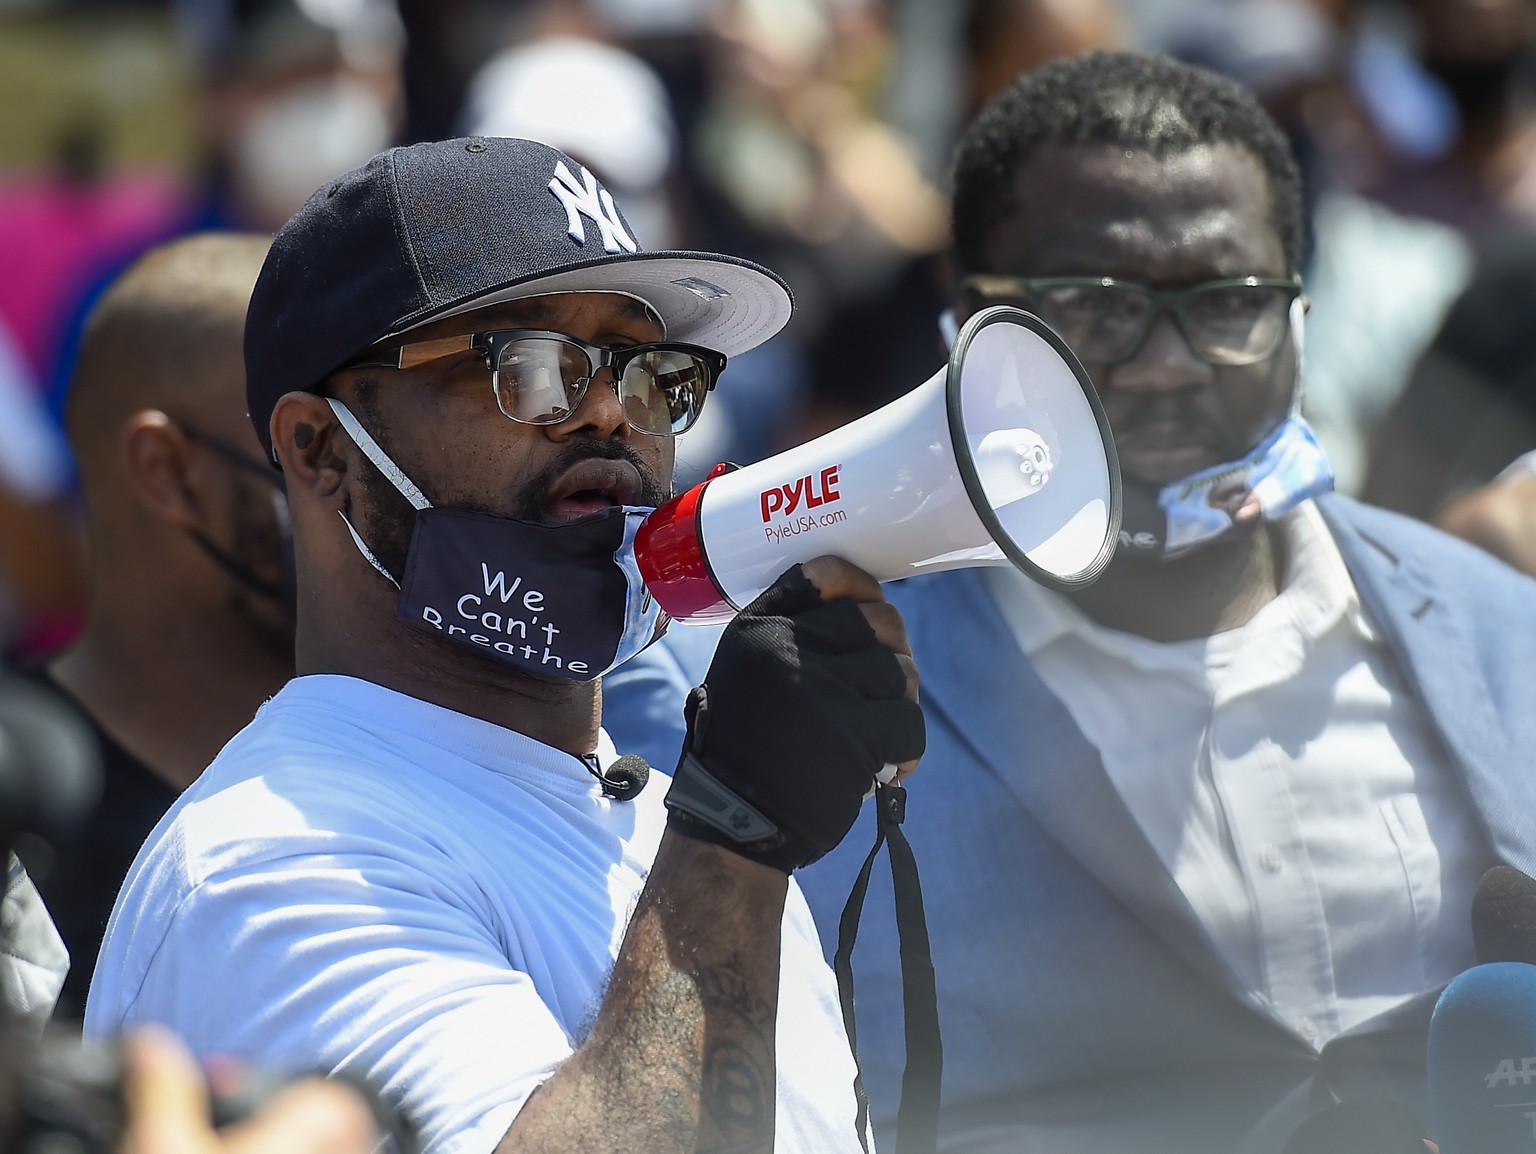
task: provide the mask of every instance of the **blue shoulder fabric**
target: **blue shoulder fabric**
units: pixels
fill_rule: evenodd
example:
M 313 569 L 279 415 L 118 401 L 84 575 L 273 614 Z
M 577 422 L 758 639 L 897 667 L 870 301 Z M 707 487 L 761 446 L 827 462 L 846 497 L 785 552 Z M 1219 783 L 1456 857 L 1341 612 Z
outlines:
M 1536 659 L 1536 582 L 1479 549 L 1423 523 L 1339 496 L 1318 501 L 1362 598 L 1383 631 L 1404 672 L 1460 769 L 1472 805 L 1500 859 L 1527 872 L 1536 871 L 1536 839 L 1532 839 L 1528 817 L 1536 802 L 1536 680 L 1530 675 Z
M 689 689 L 703 681 L 724 624 L 695 627 L 673 624 L 662 639 L 603 678 L 603 725 L 619 753 L 640 755 L 655 769 L 671 774 L 679 758 L 685 732 L 682 706 Z

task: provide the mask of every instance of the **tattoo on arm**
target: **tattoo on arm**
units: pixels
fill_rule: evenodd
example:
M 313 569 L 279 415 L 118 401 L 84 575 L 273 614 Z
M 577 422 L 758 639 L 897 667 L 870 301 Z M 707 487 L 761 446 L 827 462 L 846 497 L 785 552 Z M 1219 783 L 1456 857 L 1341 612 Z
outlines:
M 774 1007 L 753 995 L 750 985 L 738 972 L 722 969 L 707 970 L 699 975 L 702 1006 L 712 1023 L 706 1033 L 700 1106 L 719 1132 L 724 1150 L 753 1149 L 765 1141 L 770 1150 L 774 1131 Z
M 736 885 L 705 872 L 708 861 L 689 860 L 685 881 L 648 890 L 636 910 L 590 1031 L 570 1058 L 525 1105 L 500 1151 L 644 1151 L 669 1154 L 772 1154 L 775 1131 L 776 1056 L 775 1047 L 783 886 Z

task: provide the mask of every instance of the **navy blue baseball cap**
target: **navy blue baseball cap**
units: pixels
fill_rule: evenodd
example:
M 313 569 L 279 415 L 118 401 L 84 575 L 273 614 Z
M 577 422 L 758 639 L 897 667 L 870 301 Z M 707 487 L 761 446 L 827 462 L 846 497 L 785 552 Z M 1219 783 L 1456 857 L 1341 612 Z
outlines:
M 272 453 L 268 423 L 278 398 L 290 391 L 311 389 L 372 346 L 427 323 L 501 302 L 556 292 L 625 292 L 646 301 L 662 319 L 668 339 L 698 344 L 732 356 L 752 348 L 784 328 L 794 308 L 786 282 L 769 270 L 745 259 L 700 251 L 642 251 L 612 196 L 581 163 L 541 143 L 488 136 L 425 143 L 390 150 L 316 191 L 276 235 L 253 291 L 244 337 L 248 411 L 265 450 Z

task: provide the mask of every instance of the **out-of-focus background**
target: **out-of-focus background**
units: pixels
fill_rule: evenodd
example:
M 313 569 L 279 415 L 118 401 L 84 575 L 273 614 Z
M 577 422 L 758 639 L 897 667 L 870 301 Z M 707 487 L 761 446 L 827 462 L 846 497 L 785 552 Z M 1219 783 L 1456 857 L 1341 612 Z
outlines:
M 936 318 L 946 299 L 946 165 L 958 129 L 1015 73 L 1056 55 L 1112 46 L 1171 52 L 1252 85 L 1292 138 L 1306 173 L 1314 248 L 1308 265 L 1307 410 L 1334 460 L 1341 490 L 1426 518 L 1536 445 L 1536 73 L 1536 0 L 97 0 L 0 0 L 0 642 L 10 660 L 64 641 L 80 619 L 85 562 L 70 460 L 59 429 L 80 324 L 96 292 L 138 252 L 178 233 L 215 226 L 274 231 L 315 186 L 391 144 L 472 133 L 534 136 L 569 151 L 602 176 L 648 248 L 703 247 L 746 255 L 778 269 L 793 285 L 800 311 L 786 335 L 732 363 L 703 420 L 679 448 L 684 482 L 723 459 L 750 461 L 854 418 L 924 380 L 944 359 Z

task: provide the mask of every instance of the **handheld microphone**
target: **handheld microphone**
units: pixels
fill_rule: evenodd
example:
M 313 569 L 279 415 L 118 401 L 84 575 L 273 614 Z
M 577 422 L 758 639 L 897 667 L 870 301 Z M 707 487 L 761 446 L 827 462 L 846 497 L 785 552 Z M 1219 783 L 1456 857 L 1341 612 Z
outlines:
M 1501 865 L 1486 871 L 1478 885 L 1471 907 L 1472 932 L 1476 959 L 1481 964 L 1497 962 L 1518 962 L 1536 964 L 1536 879 L 1513 867 Z
M 1432 1132 L 1443 1154 L 1536 1154 L 1536 966 L 1518 962 L 1480 964 L 1450 981 L 1435 1007 L 1429 1028 L 1427 1062 Z
M 602 793 L 619 801 L 630 801 L 642 791 L 648 782 L 651 767 L 641 756 L 631 754 L 618 757 L 605 772 L 599 765 L 595 756 L 581 758 L 591 775 L 600 783 Z

